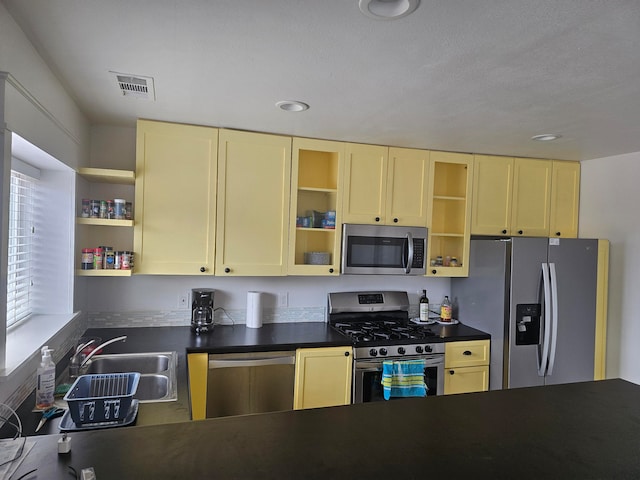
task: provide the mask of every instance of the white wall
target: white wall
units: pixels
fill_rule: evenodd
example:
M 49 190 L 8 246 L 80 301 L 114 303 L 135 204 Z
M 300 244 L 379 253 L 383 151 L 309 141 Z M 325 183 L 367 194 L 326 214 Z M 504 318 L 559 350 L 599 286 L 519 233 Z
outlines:
M 619 377 L 640 384 L 640 298 L 638 287 L 640 283 L 640 224 L 639 217 L 640 195 L 640 152 L 581 162 L 580 237 L 608 238 L 611 242 L 610 255 L 608 327 L 607 338 L 607 378 Z
M 89 124 L 80 110 L 7 11 L 0 1 L 0 71 L 9 73 L 0 101 L 0 126 L 4 141 L 8 142 L 9 131 L 17 133 L 23 138 L 72 168 L 87 165 L 89 156 Z M 34 384 L 35 373 L 39 360 L 34 350 L 33 355 L 9 376 L 4 376 L 0 382 L 0 401 L 15 405 L 28 395 Z M 76 322 L 72 322 L 51 340 L 58 361 L 63 351 L 60 347 L 73 335 Z M 0 141 L 0 165 L 6 166 L 11 160 L 11 151 Z M 5 200 L 9 182 L 8 169 L 0 169 L 0 180 Z M 1 254 L 6 257 L 6 229 L 2 228 Z M 2 201 L 2 218 L 8 210 L 7 201 Z M 0 355 L 4 358 L 5 346 L 2 340 L 0 347 Z M 6 293 L 0 293 L 0 304 L 6 301 Z M 0 314 L 0 324 L 4 330 L 4 314 Z M 2 269 L 0 275 L 6 275 L 6 269 Z
M 277 307 L 278 293 L 288 293 L 288 307 L 325 307 L 327 303 L 327 293 L 335 291 L 378 290 L 382 289 L 408 291 L 412 305 L 417 305 L 419 298 L 418 293 L 426 288 L 431 302 L 440 303 L 444 296 L 449 294 L 450 281 L 446 279 L 429 279 L 421 277 L 375 276 L 303 277 L 229 277 L 173 276 L 133 276 L 129 278 L 93 278 L 89 289 L 88 312 L 110 312 L 165 311 L 178 309 L 178 298 L 181 293 L 190 293 L 192 288 L 215 288 L 215 306 L 227 309 L 246 309 L 246 292 L 251 291 L 265 292 L 264 307 L 269 308 Z

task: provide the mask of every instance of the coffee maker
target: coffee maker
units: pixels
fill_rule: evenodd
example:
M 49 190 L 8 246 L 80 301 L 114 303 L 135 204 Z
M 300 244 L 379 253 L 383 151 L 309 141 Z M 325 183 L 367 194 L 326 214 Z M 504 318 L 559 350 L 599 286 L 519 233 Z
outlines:
M 192 289 L 192 306 L 191 329 L 197 334 L 213 331 L 214 303 L 214 289 L 201 288 L 199 289 Z

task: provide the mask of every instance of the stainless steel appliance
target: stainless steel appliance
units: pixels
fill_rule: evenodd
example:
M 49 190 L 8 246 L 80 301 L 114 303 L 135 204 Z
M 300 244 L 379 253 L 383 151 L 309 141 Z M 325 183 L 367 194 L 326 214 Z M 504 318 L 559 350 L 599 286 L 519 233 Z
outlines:
M 215 290 L 206 288 L 202 288 L 198 289 L 192 289 L 192 309 L 191 326 L 193 331 L 197 334 L 211 331 L 213 328 L 214 304 L 214 294 Z
M 425 257 L 426 253 L 427 229 L 423 227 L 413 227 L 343 224 L 341 272 L 345 274 L 383 274 L 406 275 L 425 275 L 426 271 Z
M 255 352 L 220 354 L 210 354 L 208 363 L 207 400 L 207 418 L 291 410 L 293 409 L 295 369 L 295 351 L 283 352 Z
M 408 317 L 409 303 L 407 292 L 398 291 L 378 291 L 374 292 L 347 292 L 329 293 L 328 302 L 329 324 L 335 329 L 352 340 L 354 345 L 354 361 L 352 399 L 353 403 L 359 403 L 383 400 L 382 375 L 382 365 L 384 360 L 400 360 L 423 359 L 425 363 L 424 373 L 428 396 L 442 395 L 444 388 L 444 345 L 430 328 L 410 322 Z
M 468 278 L 451 280 L 451 290 L 458 317 L 466 324 L 491 334 L 490 390 L 594 380 L 594 361 L 598 241 L 589 239 L 516 238 L 508 239 L 476 238 L 471 240 Z

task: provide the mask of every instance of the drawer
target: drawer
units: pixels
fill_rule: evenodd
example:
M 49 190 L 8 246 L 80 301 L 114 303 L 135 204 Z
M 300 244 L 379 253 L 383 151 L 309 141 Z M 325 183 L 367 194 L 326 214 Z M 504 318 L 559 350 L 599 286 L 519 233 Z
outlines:
M 471 341 L 449 342 L 445 344 L 445 368 L 449 368 L 473 366 L 489 365 L 490 351 L 490 340 L 480 340 L 478 341 Z

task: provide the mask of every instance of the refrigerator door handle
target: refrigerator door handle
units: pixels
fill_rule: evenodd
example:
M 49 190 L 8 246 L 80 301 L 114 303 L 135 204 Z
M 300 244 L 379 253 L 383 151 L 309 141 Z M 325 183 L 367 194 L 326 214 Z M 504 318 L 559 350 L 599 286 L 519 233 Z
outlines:
M 542 275 L 544 290 L 544 295 L 543 300 L 545 305 L 544 322 L 544 337 L 541 355 L 539 352 L 538 365 L 538 375 L 545 377 L 549 358 L 549 349 L 551 324 L 551 297 L 549 273 L 549 265 L 546 263 L 542 263 Z
M 558 296 L 556 267 L 554 262 L 549 264 L 551 284 L 552 305 L 551 328 L 551 343 L 549 356 L 548 375 L 552 375 L 555 361 L 557 340 L 558 324 Z

